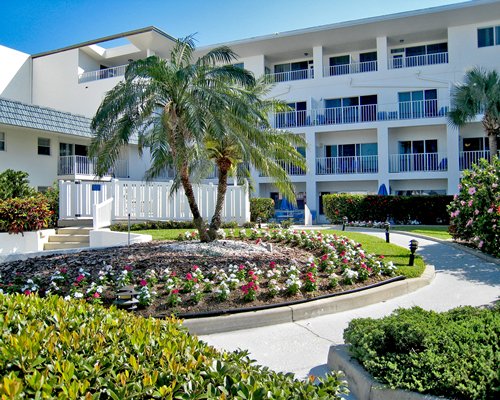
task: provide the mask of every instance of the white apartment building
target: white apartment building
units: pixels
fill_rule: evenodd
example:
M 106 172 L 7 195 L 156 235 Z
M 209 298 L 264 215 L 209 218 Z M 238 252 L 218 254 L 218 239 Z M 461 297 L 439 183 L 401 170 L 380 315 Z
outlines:
M 225 43 L 239 55 L 238 63 L 258 76 L 266 75 L 275 85 L 270 95 L 286 101 L 294 111 L 270 115 L 274 127 L 289 130 L 306 138 L 308 145 L 303 151 L 307 161 L 307 172 L 291 167 L 283 160 L 294 184 L 299 205 L 306 203 L 320 222 L 324 222 L 320 198 L 325 194 L 343 192 L 378 193 L 383 186 L 392 194 L 456 194 L 461 172 L 478 159 L 488 155 L 488 142 L 478 116 L 477 120 L 460 129 L 447 125 L 446 114 L 450 107 L 450 91 L 453 85 L 462 81 L 465 72 L 474 66 L 498 70 L 500 63 L 500 0 L 476 0 L 457 4 L 311 28 Z M 154 54 L 167 57 L 175 39 L 156 28 L 150 27 L 31 56 L 0 46 L 0 171 L 9 168 L 28 171 L 35 185 L 48 187 L 56 178 L 92 179 L 92 161 L 86 157 L 86 147 L 90 140 L 90 129 L 71 129 L 70 121 L 92 118 L 105 93 L 121 79 L 129 62 Z M 148 157 L 139 158 L 133 143 L 110 175 L 120 179 L 141 179 L 148 164 Z M 279 198 L 279 194 L 270 178 L 254 174 L 257 196 Z M 35 113 L 44 115 L 45 123 L 27 123 Z M 200 55 L 216 45 L 197 49 Z M 165 171 L 164 179 L 168 179 L 171 172 Z

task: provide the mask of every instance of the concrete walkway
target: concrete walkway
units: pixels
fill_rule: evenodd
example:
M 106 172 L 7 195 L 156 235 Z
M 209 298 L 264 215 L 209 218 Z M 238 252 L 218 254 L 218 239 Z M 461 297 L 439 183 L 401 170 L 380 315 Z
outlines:
M 333 344 L 343 344 L 343 332 L 350 320 L 361 317 L 371 317 L 378 318 L 389 314 L 397 308 L 419 306 L 425 309 L 441 311 L 464 305 L 480 306 L 491 303 L 500 297 L 500 268 L 498 263 L 489 261 L 445 243 L 439 243 L 430 239 L 417 238 L 419 245 L 418 254 L 422 255 L 428 264 L 434 265 L 436 269 L 436 278 L 430 285 L 413 293 L 381 303 L 345 312 L 323 316 L 297 322 L 225 333 L 202 336 L 200 338 L 217 348 L 232 351 L 238 349 L 246 349 L 250 351 L 250 356 L 259 363 L 277 371 L 292 372 L 299 378 L 304 378 L 309 375 L 322 376 L 329 370 L 326 364 L 329 347 Z M 407 248 L 411 236 L 401 234 L 391 233 L 391 242 Z M 371 230 L 364 231 L 355 230 L 384 238 L 384 232 Z

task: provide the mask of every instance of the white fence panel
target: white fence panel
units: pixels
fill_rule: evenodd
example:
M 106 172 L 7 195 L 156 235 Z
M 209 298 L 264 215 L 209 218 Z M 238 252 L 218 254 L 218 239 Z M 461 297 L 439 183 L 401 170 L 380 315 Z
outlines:
M 136 181 L 86 182 L 60 181 L 60 193 L 59 202 L 61 219 L 84 218 L 92 218 L 94 206 L 109 199 L 113 199 L 111 211 L 113 221 L 127 219 L 130 212 L 130 218 L 136 220 L 191 220 L 192 216 L 187 199 L 182 188 L 175 193 L 170 193 L 172 185 L 170 182 L 160 182 L 148 183 Z M 241 224 L 250 220 L 250 208 L 248 186 L 228 186 L 225 202 L 222 213 L 223 222 L 236 221 Z M 211 184 L 203 184 L 193 186 L 194 195 L 204 219 L 209 220 L 212 216 L 215 209 L 218 186 Z

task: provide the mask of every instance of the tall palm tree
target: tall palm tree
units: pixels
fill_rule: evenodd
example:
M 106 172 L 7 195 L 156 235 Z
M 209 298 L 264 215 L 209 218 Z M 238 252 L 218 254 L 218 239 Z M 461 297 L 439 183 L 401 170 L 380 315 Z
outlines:
M 213 49 L 193 62 L 194 42 L 191 36 L 176 42 L 168 60 L 153 56 L 133 62 L 127 68 L 124 80 L 108 92 L 93 119 L 92 124 L 94 135 L 89 153 L 97 159 L 97 174 L 104 175 L 118 158 L 121 149 L 132 139 L 137 139 L 141 154 L 144 147 L 148 147 L 151 154 L 151 166 L 146 173 L 146 178 L 151 179 L 159 175 L 166 166 L 173 166 L 178 176 L 177 180 L 184 189 L 192 215 L 202 241 L 209 241 L 204 222 L 195 199 L 190 173 L 191 162 L 200 156 L 206 132 L 220 130 L 225 113 L 229 111 L 236 112 L 240 110 L 232 104 L 239 91 L 249 85 L 253 85 L 255 81 L 252 74 L 245 70 L 228 64 L 237 58 L 232 50 L 224 46 Z
M 497 154 L 497 141 L 500 134 L 500 78 L 497 70 L 487 71 L 476 66 L 474 69 L 468 71 L 465 75 L 464 83 L 454 87 L 451 98 L 452 102 L 452 109 L 448 115 L 449 122 L 453 125 L 460 127 L 476 118 L 478 114 L 483 114 L 482 124 L 488 138 L 489 143 L 490 159 Z

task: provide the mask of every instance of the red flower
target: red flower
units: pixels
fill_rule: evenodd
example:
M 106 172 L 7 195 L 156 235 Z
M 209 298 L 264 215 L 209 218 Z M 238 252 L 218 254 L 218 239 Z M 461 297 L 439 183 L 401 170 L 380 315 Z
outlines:
M 147 281 L 144 279 L 140 280 L 140 285 L 144 287 L 145 286 L 147 286 Z
M 130 272 L 131 270 L 132 272 L 133 267 L 130 265 L 126 265 L 124 268 L 125 270 Z
M 186 275 L 186 279 L 189 281 L 193 280 L 193 278 L 192 274 L 188 272 Z
M 30 295 L 31 293 L 31 291 L 27 289 L 27 290 L 24 291 L 25 296 L 26 295 Z
M 174 289 L 170 292 L 173 294 L 178 294 L 179 292 L 179 290 L 178 289 Z
M 326 261 L 328 259 L 328 255 L 326 254 L 325 254 L 321 257 L 321 261 Z
M 77 275 L 76 282 L 79 283 L 85 279 L 85 276 L 83 274 L 80 274 L 78 277 Z
M 380 255 L 379 258 L 384 259 L 385 258 L 384 255 Z
M 64 274 L 67 273 L 68 269 L 64 267 L 60 269 L 60 273 Z
M 192 268 L 193 271 L 197 271 L 199 268 L 200 267 L 196 265 L 195 264 Z
M 277 262 L 271 261 L 269 265 L 269 266 L 271 269 L 275 269 L 277 264 L 275 263 Z
M 245 269 L 245 266 L 241 264 L 240 266 L 239 264 L 239 270 L 241 270 Z
M 100 298 L 100 294 L 97 292 L 95 292 L 93 296 L 95 298 Z

